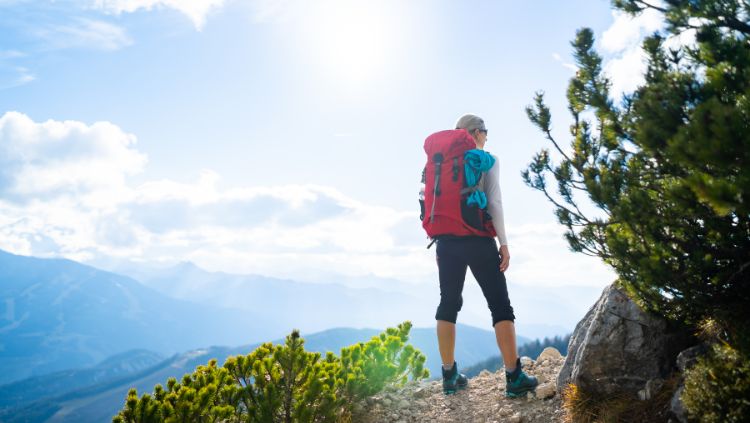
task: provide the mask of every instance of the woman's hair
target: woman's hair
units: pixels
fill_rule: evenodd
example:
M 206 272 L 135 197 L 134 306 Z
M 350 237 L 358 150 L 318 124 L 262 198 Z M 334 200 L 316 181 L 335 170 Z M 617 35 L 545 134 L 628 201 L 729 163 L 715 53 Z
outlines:
M 455 126 L 456 129 L 465 129 L 470 133 L 478 129 L 486 129 L 483 119 L 475 115 L 471 114 L 465 114 L 458 119 Z

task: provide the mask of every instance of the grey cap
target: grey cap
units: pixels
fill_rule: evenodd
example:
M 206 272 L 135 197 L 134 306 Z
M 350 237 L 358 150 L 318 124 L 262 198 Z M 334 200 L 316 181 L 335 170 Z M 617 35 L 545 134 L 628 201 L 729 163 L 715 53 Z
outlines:
M 472 132 L 475 130 L 486 130 L 486 128 L 483 119 L 475 115 L 471 114 L 465 114 L 458 119 L 455 126 L 456 129 L 466 129 L 467 131 Z

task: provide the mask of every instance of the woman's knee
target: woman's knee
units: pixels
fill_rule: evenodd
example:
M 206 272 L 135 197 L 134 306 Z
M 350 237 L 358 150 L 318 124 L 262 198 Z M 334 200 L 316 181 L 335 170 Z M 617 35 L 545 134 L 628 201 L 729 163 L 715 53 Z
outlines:
M 500 306 L 491 308 L 491 312 L 493 321 L 493 327 L 497 322 L 504 321 L 508 321 L 515 322 L 515 316 L 513 312 L 513 308 L 509 305 L 506 306 Z
M 460 296 L 456 299 L 442 299 L 437 309 L 436 316 L 436 320 L 445 320 L 454 323 L 456 322 L 458 312 L 462 309 L 463 300 Z

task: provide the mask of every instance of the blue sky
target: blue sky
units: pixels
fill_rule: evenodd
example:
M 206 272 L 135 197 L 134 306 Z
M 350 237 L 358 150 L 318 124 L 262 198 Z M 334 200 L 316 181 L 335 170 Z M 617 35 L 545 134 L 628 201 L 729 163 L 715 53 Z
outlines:
M 608 0 L 535 1 L 193 0 L 134 0 L 44 1 L 0 0 L 0 249 L 38 256 L 63 256 L 90 263 L 193 261 L 207 269 L 317 280 L 336 274 L 352 276 L 376 275 L 417 283 L 434 283 L 436 268 L 419 223 L 416 197 L 423 160 L 422 142 L 429 133 L 451 127 L 460 115 L 470 111 L 483 117 L 490 131 L 487 149 L 498 156 L 511 257 L 508 279 L 527 285 L 566 284 L 605 286 L 615 275 L 597 260 L 570 253 L 546 199 L 523 184 L 520 174 L 537 150 L 549 146 L 525 116 L 524 108 L 539 89 L 546 92 L 557 137 L 564 139 L 568 122 L 564 92 L 573 72 L 570 43 L 577 29 L 586 25 L 594 30 L 616 93 L 636 87 L 643 66 L 639 43 L 645 33 L 658 29 L 662 21 L 653 15 L 632 19 L 613 13 Z

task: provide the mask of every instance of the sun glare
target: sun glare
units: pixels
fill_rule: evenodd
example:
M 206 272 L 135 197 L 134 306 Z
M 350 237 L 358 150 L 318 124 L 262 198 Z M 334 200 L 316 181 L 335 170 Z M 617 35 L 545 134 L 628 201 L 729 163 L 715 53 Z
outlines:
M 308 3 L 308 10 L 302 26 L 302 45 L 311 59 L 324 73 L 338 81 L 359 84 L 372 79 L 385 70 L 389 59 L 389 52 L 395 47 L 394 42 L 397 38 L 399 30 L 392 13 L 389 17 L 387 6 L 391 2 L 355 0 L 326 0 Z

